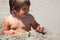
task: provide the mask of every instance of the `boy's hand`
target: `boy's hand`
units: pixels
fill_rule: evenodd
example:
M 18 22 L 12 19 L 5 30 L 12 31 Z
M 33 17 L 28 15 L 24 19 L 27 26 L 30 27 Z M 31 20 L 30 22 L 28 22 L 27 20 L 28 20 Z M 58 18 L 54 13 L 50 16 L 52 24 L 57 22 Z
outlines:
M 9 30 L 10 35 L 11 34 L 14 34 L 16 32 L 13 30 Z
M 37 27 L 37 31 L 42 33 L 44 31 L 44 27 L 41 25 Z
M 6 30 L 2 33 L 5 34 L 11 34 L 11 35 L 15 33 L 15 31 L 13 30 Z

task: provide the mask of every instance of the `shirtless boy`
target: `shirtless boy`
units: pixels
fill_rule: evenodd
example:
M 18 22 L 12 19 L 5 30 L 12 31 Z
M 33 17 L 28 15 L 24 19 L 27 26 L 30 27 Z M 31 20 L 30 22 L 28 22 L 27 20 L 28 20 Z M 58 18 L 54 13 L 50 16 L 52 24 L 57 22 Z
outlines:
M 10 15 L 7 16 L 4 22 L 3 31 L 4 34 L 11 34 L 16 35 L 20 35 L 26 32 L 29 32 L 31 29 L 32 26 L 36 31 L 41 32 L 45 31 L 44 30 L 44 27 L 40 25 L 35 21 L 34 17 L 30 14 L 29 13 L 30 1 L 31 0 L 9 0 L 10 11 Z

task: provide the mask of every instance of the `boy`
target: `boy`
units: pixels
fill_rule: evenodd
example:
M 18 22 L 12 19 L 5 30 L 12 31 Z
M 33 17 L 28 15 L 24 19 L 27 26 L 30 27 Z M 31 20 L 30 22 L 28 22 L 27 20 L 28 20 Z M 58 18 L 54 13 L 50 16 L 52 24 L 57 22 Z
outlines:
M 44 27 L 40 25 L 35 21 L 34 17 L 30 14 L 27 13 L 29 13 L 30 1 L 31 0 L 9 0 L 10 12 L 11 14 L 8 16 L 6 18 L 4 22 L 3 33 L 6 34 L 19 35 L 24 34 L 22 33 L 29 32 L 31 29 L 31 25 L 36 31 L 40 32 L 43 32 L 44 31 Z

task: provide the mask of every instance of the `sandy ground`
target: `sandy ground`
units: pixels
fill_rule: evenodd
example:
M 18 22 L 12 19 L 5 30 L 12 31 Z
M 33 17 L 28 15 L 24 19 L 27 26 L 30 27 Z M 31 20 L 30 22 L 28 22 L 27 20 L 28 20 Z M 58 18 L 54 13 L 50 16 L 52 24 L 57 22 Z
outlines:
M 30 12 L 35 18 L 38 23 L 42 24 L 48 29 L 49 29 L 50 32 L 51 30 L 51 36 L 53 40 L 60 40 L 60 30 L 59 32 L 60 28 L 60 10 L 59 12 L 60 8 L 60 1 L 58 0 L 31 0 L 31 7 Z M 0 0 L 0 25 L 1 23 L 5 17 L 9 14 L 9 9 L 8 0 Z M 1 28 L 1 27 L 0 26 L 0 28 Z M 48 32 L 48 34 L 49 34 L 49 33 Z

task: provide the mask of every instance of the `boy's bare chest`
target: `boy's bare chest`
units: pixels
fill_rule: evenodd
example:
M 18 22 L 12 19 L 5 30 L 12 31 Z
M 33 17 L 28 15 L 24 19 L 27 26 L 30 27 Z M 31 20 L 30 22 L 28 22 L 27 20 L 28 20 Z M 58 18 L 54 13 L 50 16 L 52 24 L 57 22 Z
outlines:
M 25 28 L 25 29 L 30 27 L 30 23 L 29 19 L 19 20 L 14 19 L 12 20 L 11 20 L 10 24 L 10 28 L 13 29 L 18 29 L 16 28 L 21 29 Z

